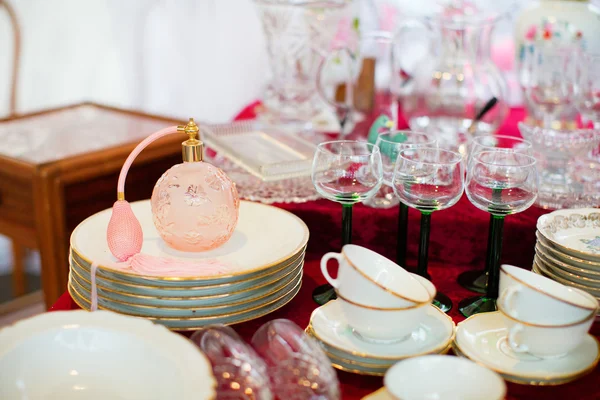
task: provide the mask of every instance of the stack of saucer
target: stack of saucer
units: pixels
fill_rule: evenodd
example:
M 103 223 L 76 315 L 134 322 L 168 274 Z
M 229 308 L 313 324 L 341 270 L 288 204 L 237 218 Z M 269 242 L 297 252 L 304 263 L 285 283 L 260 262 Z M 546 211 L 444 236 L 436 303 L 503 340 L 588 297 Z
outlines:
M 533 267 L 533 271 L 564 284 L 586 291 L 600 301 L 600 209 L 572 209 L 552 212 L 539 218 L 537 226 L 537 236 L 536 253 Z
M 456 354 L 467 357 L 499 373 L 507 380 L 525 384 L 557 385 L 579 378 L 594 369 L 600 359 L 600 343 L 588 333 L 599 307 L 597 300 L 586 292 L 566 286 L 547 278 L 517 267 L 502 265 L 500 275 L 500 295 L 497 302 L 498 312 L 478 314 L 469 318 L 458 325 L 454 346 Z
M 162 258 L 195 259 L 199 262 L 198 276 L 162 276 L 168 273 L 153 274 L 117 265 L 106 244 L 106 227 L 111 215 L 111 210 L 105 210 L 88 218 L 76 228 L 71 237 L 69 292 L 79 307 L 89 310 L 95 302 L 98 308 L 149 319 L 176 330 L 193 330 L 209 324 L 234 324 L 263 316 L 285 305 L 298 293 L 302 281 L 304 254 L 308 238 L 308 229 L 300 219 L 290 213 L 275 207 L 244 201 L 240 204 L 239 220 L 232 238 L 224 245 L 214 250 L 200 253 L 184 253 L 167 248 L 153 226 L 149 201 L 132 203 L 132 208 L 142 226 L 144 233 L 143 254 Z M 217 264 L 221 272 L 204 273 Z
M 335 368 L 366 375 L 382 375 L 397 361 L 418 355 L 443 353 L 447 351 L 454 335 L 454 323 L 449 317 L 431 304 L 436 292 L 435 287 L 427 280 L 415 274 L 411 274 L 393 262 L 367 249 L 352 245 L 346 245 L 341 254 L 329 253 L 322 258 L 321 267 L 324 275 L 336 290 L 338 299 L 315 310 L 306 331 L 319 342 Z M 332 279 L 327 270 L 327 260 L 334 257 L 339 261 L 338 278 Z

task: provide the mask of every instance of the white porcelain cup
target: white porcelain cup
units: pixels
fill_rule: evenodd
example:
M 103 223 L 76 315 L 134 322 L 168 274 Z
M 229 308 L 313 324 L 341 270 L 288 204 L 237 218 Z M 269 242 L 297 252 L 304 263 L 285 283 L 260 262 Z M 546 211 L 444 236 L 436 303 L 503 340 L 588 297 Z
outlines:
M 340 295 L 353 302 L 366 306 L 382 308 L 403 308 L 431 302 L 432 297 L 423 285 L 410 273 L 392 261 L 366 248 L 355 245 L 345 245 L 340 253 L 326 253 L 321 260 L 321 269 L 324 276 Z M 332 278 L 329 273 L 327 264 L 330 259 L 336 259 L 339 265 L 337 279 Z
M 504 381 L 497 373 L 466 359 L 453 356 L 441 355 L 428 355 L 408 359 L 398 362 L 387 371 L 384 378 L 384 385 L 393 399 L 412 400 L 434 399 L 439 400 L 500 400 L 505 398 L 506 392 L 506 385 Z
M 499 305 L 497 306 L 505 318 L 508 330 L 507 338 L 507 343 L 512 350 L 517 353 L 527 353 L 540 358 L 556 358 L 564 356 L 579 346 L 588 332 L 595 319 L 595 314 L 590 315 L 586 320 L 564 325 L 537 325 L 524 322 L 507 315 L 504 309 Z
M 498 306 L 503 309 L 505 314 L 515 319 L 528 323 L 539 325 L 562 325 L 571 324 L 585 320 L 598 311 L 598 301 L 591 295 L 580 290 L 566 286 L 542 276 L 515 266 L 504 265 L 500 266 L 500 278 Z
M 417 329 L 427 312 L 430 303 L 422 303 L 408 307 L 400 308 L 379 308 L 362 305 L 345 298 L 342 294 L 338 293 L 338 300 L 341 304 L 342 311 L 348 324 L 353 330 L 355 334 L 365 341 L 377 343 L 390 343 L 399 342 L 408 339 L 413 332 Z M 436 291 L 435 287 L 429 280 L 414 274 L 410 274 L 426 288 L 432 298 L 435 297 Z

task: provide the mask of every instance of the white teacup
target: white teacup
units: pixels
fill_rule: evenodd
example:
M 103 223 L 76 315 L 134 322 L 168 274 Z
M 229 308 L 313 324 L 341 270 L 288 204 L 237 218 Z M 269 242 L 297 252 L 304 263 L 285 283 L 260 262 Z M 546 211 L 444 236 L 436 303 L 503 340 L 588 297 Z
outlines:
M 397 363 L 386 372 L 384 379 L 384 383 L 387 390 L 394 399 L 411 400 L 433 399 L 442 400 L 500 400 L 505 398 L 506 392 L 506 385 L 504 381 L 497 373 L 466 359 L 447 355 L 428 355 L 407 359 Z M 435 379 L 423 379 L 430 376 Z
M 538 325 L 563 325 L 576 323 L 587 319 L 598 311 L 598 301 L 591 295 L 580 290 L 566 286 L 545 277 L 517 267 L 503 264 L 500 268 L 500 278 L 498 307 L 503 309 L 505 314 L 515 319 L 528 323 Z
M 590 315 L 584 320 L 569 324 L 559 325 L 538 325 L 524 322 L 514 318 L 507 314 L 499 303 L 498 308 L 504 316 L 508 328 L 507 343 L 512 350 L 516 353 L 527 353 L 540 358 L 555 358 L 564 356 L 579 346 L 584 339 L 595 319 L 595 313 Z
M 384 308 L 403 308 L 431 302 L 433 298 L 422 284 L 407 271 L 392 261 L 366 248 L 354 245 L 345 245 L 340 253 L 326 253 L 321 260 L 321 269 L 324 276 L 340 295 L 353 302 L 365 306 Z M 328 271 L 327 262 L 332 258 L 337 260 L 339 264 L 337 279 L 332 278 Z
M 338 300 L 341 304 L 343 313 L 348 324 L 359 337 L 368 342 L 385 343 L 399 342 L 408 338 L 418 327 L 427 312 L 430 303 L 424 303 L 402 308 L 379 308 L 362 305 L 346 298 L 342 294 L 338 293 Z M 410 274 L 426 288 L 431 297 L 435 297 L 436 291 L 435 287 L 429 280 L 414 274 Z

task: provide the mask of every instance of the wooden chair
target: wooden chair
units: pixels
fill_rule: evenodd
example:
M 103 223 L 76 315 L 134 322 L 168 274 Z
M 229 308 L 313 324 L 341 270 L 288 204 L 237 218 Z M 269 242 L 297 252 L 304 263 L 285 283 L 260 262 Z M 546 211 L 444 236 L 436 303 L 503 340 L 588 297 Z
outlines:
M 11 4 L 6 0 L 0 0 L 0 7 L 5 9 L 9 18 L 13 32 L 13 59 L 10 86 L 9 116 L 13 116 L 17 114 L 17 88 L 20 63 L 21 41 L 21 34 L 20 27 L 16 13 Z M 25 267 L 24 263 L 26 246 L 28 247 L 32 246 L 36 247 L 35 238 L 27 238 L 27 234 L 20 237 L 11 237 L 13 257 L 13 272 L 12 276 L 13 296 L 18 297 L 24 295 L 26 291 L 26 286 Z

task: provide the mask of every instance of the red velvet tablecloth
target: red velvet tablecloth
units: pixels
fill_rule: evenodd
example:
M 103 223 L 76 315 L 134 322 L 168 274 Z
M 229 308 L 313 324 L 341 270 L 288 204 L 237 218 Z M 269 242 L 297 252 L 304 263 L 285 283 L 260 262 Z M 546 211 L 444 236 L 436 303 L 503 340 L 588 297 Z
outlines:
M 438 290 L 448 295 L 456 303 L 460 300 L 474 294 L 458 286 L 456 279 L 461 272 L 470 269 L 483 268 L 485 252 L 489 215 L 477 209 L 464 197 L 451 209 L 433 213 L 432 220 L 429 271 Z M 287 317 L 303 327 L 307 325 L 311 313 L 316 307 L 311 298 L 311 292 L 318 285 L 325 283 L 319 269 L 319 259 L 326 252 L 340 250 L 341 208 L 338 204 L 323 200 L 299 204 L 280 204 L 279 206 L 296 214 L 307 223 L 311 235 L 306 253 L 305 272 L 301 291 L 288 305 L 266 317 L 234 326 L 244 338 L 250 338 L 259 326 L 271 319 Z M 368 208 L 362 205 L 356 205 L 353 218 L 353 243 L 365 246 L 394 260 L 397 225 L 397 208 L 386 210 Z M 533 207 L 525 212 L 507 217 L 505 224 L 502 262 L 528 268 L 532 266 L 535 240 L 535 225 L 538 217 L 547 211 Z M 555 387 L 535 387 L 508 383 L 508 399 L 600 399 L 600 368 L 597 367 L 592 373 L 574 382 Z M 358 399 L 382 387 L 382 379 L 338 372 L 342 387 L 343 399 Z M 409 215 L 408 269 L 415 266 L 418 243 L 419 213 L 411 209 Z M 513 110 L 506 123 L 499 131 L 504 134 L 518 135 L 516 124 L 523 118 L 523 110 Z M 50 310 L 70 310 L 78 308 L 66 292 Z M 454 307 L 449 313 L 456 323 L 464 319 Z M 597 323 L 592 329 L 592 333 L 600 335 L 600 327 Z M 428 375 L 423 380 L 436 378 Z M 246 112 L 253 115 L 251 108 Z

